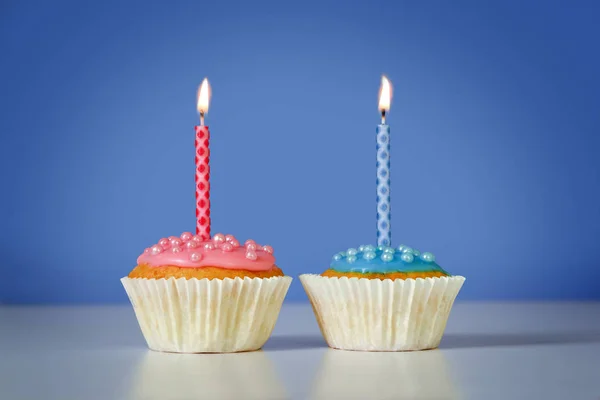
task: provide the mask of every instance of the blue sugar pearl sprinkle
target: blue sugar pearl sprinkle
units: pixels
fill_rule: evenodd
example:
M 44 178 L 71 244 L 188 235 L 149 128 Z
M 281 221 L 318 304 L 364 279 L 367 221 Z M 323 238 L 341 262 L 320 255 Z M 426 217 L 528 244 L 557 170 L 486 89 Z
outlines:
M 375 246 L 371 245 L 366 245 L 365 244 L 363 252 L 364 251 L 365 252 L 375 252 L 376 249 Z
M 414 256 L 419 256 L 421 254 L 420 251 L 416 250 L 418 249 L 414 249 L 413 248 L 412 253 Z
M 342 258 L 343 257 L 339 254 L 335 254 L 333 257 L 333 260 L 338 261 L 340 261 Z
M 414 260 L 414 256 L 410 253 L 403 253 L 401 257 L 402 261 L 407 262 L 405 263 L 410 263 Z
M 347 260 L 348 263 L 354 263 L 357 259 L 358 258 L 354 255 L 349 255 L 346 260 Z
M 388 253 L 393 254 L 395 253 L 395 249 L 391 247 L 385 247 L 383 250 L 384 253 Z
M 403 253 L 408 254 L 412 254 L 413 250 L 413 249 L 407 246 L 404 246 L 403 250 L 402 251 Z
M 435 261 L 435 257 L 432 253 L 428 252 L 426 252 L 421 255 L 421 259 L 427 262 L 431 262 Z
M 354 256 L 358 253 L 357 249 L 353 248 L 349 248 L 346 252 L 347 255 L 350 256 Z
M 388 253 L 384 253 L 381 255 L 381 259 L 385 262 L 388 262 L 392 261 L 394 257 L 393 254 Z
M 376 253 L 371 251 L 368 251 L 363 254 L 363 258 L 368 261 L 372 260 L 376 258 Z

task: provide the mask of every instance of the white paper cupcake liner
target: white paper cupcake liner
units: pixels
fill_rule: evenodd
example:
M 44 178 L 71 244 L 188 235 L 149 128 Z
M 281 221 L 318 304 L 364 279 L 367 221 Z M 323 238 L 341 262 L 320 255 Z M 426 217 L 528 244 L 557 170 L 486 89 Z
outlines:
M 292 278 L 287 277 L 218 279 L 152 279 L 123 277 L 121 281 L 133 306 L 140 327 L 150 349 L 158 351 L 182 353 L 219 353 L 248 351 L 260 349 L 269 337 L 273 329 Z
M 306 274 L 299 277 L 308 295 L 323 335 L 329 346 L 336 349 L 371 351 L 404 351 L 429 349 L 438 347 L 442 337 L 451 308 L 466 278 L 459 276 L 428 278 L 387 280 L 340 277 L 325 277 L 318 275 Z

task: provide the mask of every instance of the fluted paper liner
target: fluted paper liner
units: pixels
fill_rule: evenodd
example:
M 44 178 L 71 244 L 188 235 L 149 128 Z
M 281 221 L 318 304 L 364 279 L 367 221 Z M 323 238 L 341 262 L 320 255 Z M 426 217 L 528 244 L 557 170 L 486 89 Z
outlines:
M 322 333 L 329 346 L 336 349 L 371 351 L 402 351 L 432 349 L 438 347 L 444 332 L 449 314 L 455 299 L 466 278 L 459 276 L 428 278 L 387 280 L 340 277 L 325 277 L 318 275 L 306 274 L 299 277 L 309 298 Z
M 269 337 L 273 329 L 292 278 L 288 277 L 254 278 L 196 279 L 175 278 L 163 279 L 128 278 L 124 276 L 121 281 L 133 306 L 136 316 L 144 337 L 150 349 L 160 351 L 182 353 L 220 353 L 259 350 Z

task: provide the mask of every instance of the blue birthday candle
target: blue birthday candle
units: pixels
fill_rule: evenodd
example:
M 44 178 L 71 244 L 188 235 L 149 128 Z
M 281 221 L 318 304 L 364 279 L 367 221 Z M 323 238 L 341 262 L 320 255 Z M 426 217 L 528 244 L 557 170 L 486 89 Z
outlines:
M 391 99 L 391 85 L 386 77 L 383 75 L 380 92 L 379 101 L 379 109 L 382 115 L 382 120 L 381 124 L 377 126 L 376 135 L 377 142 L 376 147 L 377 163 L 376 161 L 377 174 L 376 178 L 377 194 L 377 244 L 381 246 L 391 246 L 391 203 L 390 186 L 391 182 L 390 175 L 390 127 L 386 123 L 386 112 L 389 111 Z

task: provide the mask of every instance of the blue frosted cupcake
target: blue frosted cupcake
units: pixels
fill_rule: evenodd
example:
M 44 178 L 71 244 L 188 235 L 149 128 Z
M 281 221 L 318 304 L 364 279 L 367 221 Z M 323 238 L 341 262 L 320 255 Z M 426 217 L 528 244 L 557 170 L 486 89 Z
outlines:
M 323 335 L 330 347 L 349 350 L 380 351 L 404 351 L 436 348 L 440 343 L 452 305 L 466 278 L 459 276 L 452 276 L 436 263 L 433 253 L 424 252 L 402 245 L 397 248 L 378 246 L 364 245 L 335 254 L 329 268 L 320 275 L 309 274 L 301 275 L 300 279 L 309 297 Z

